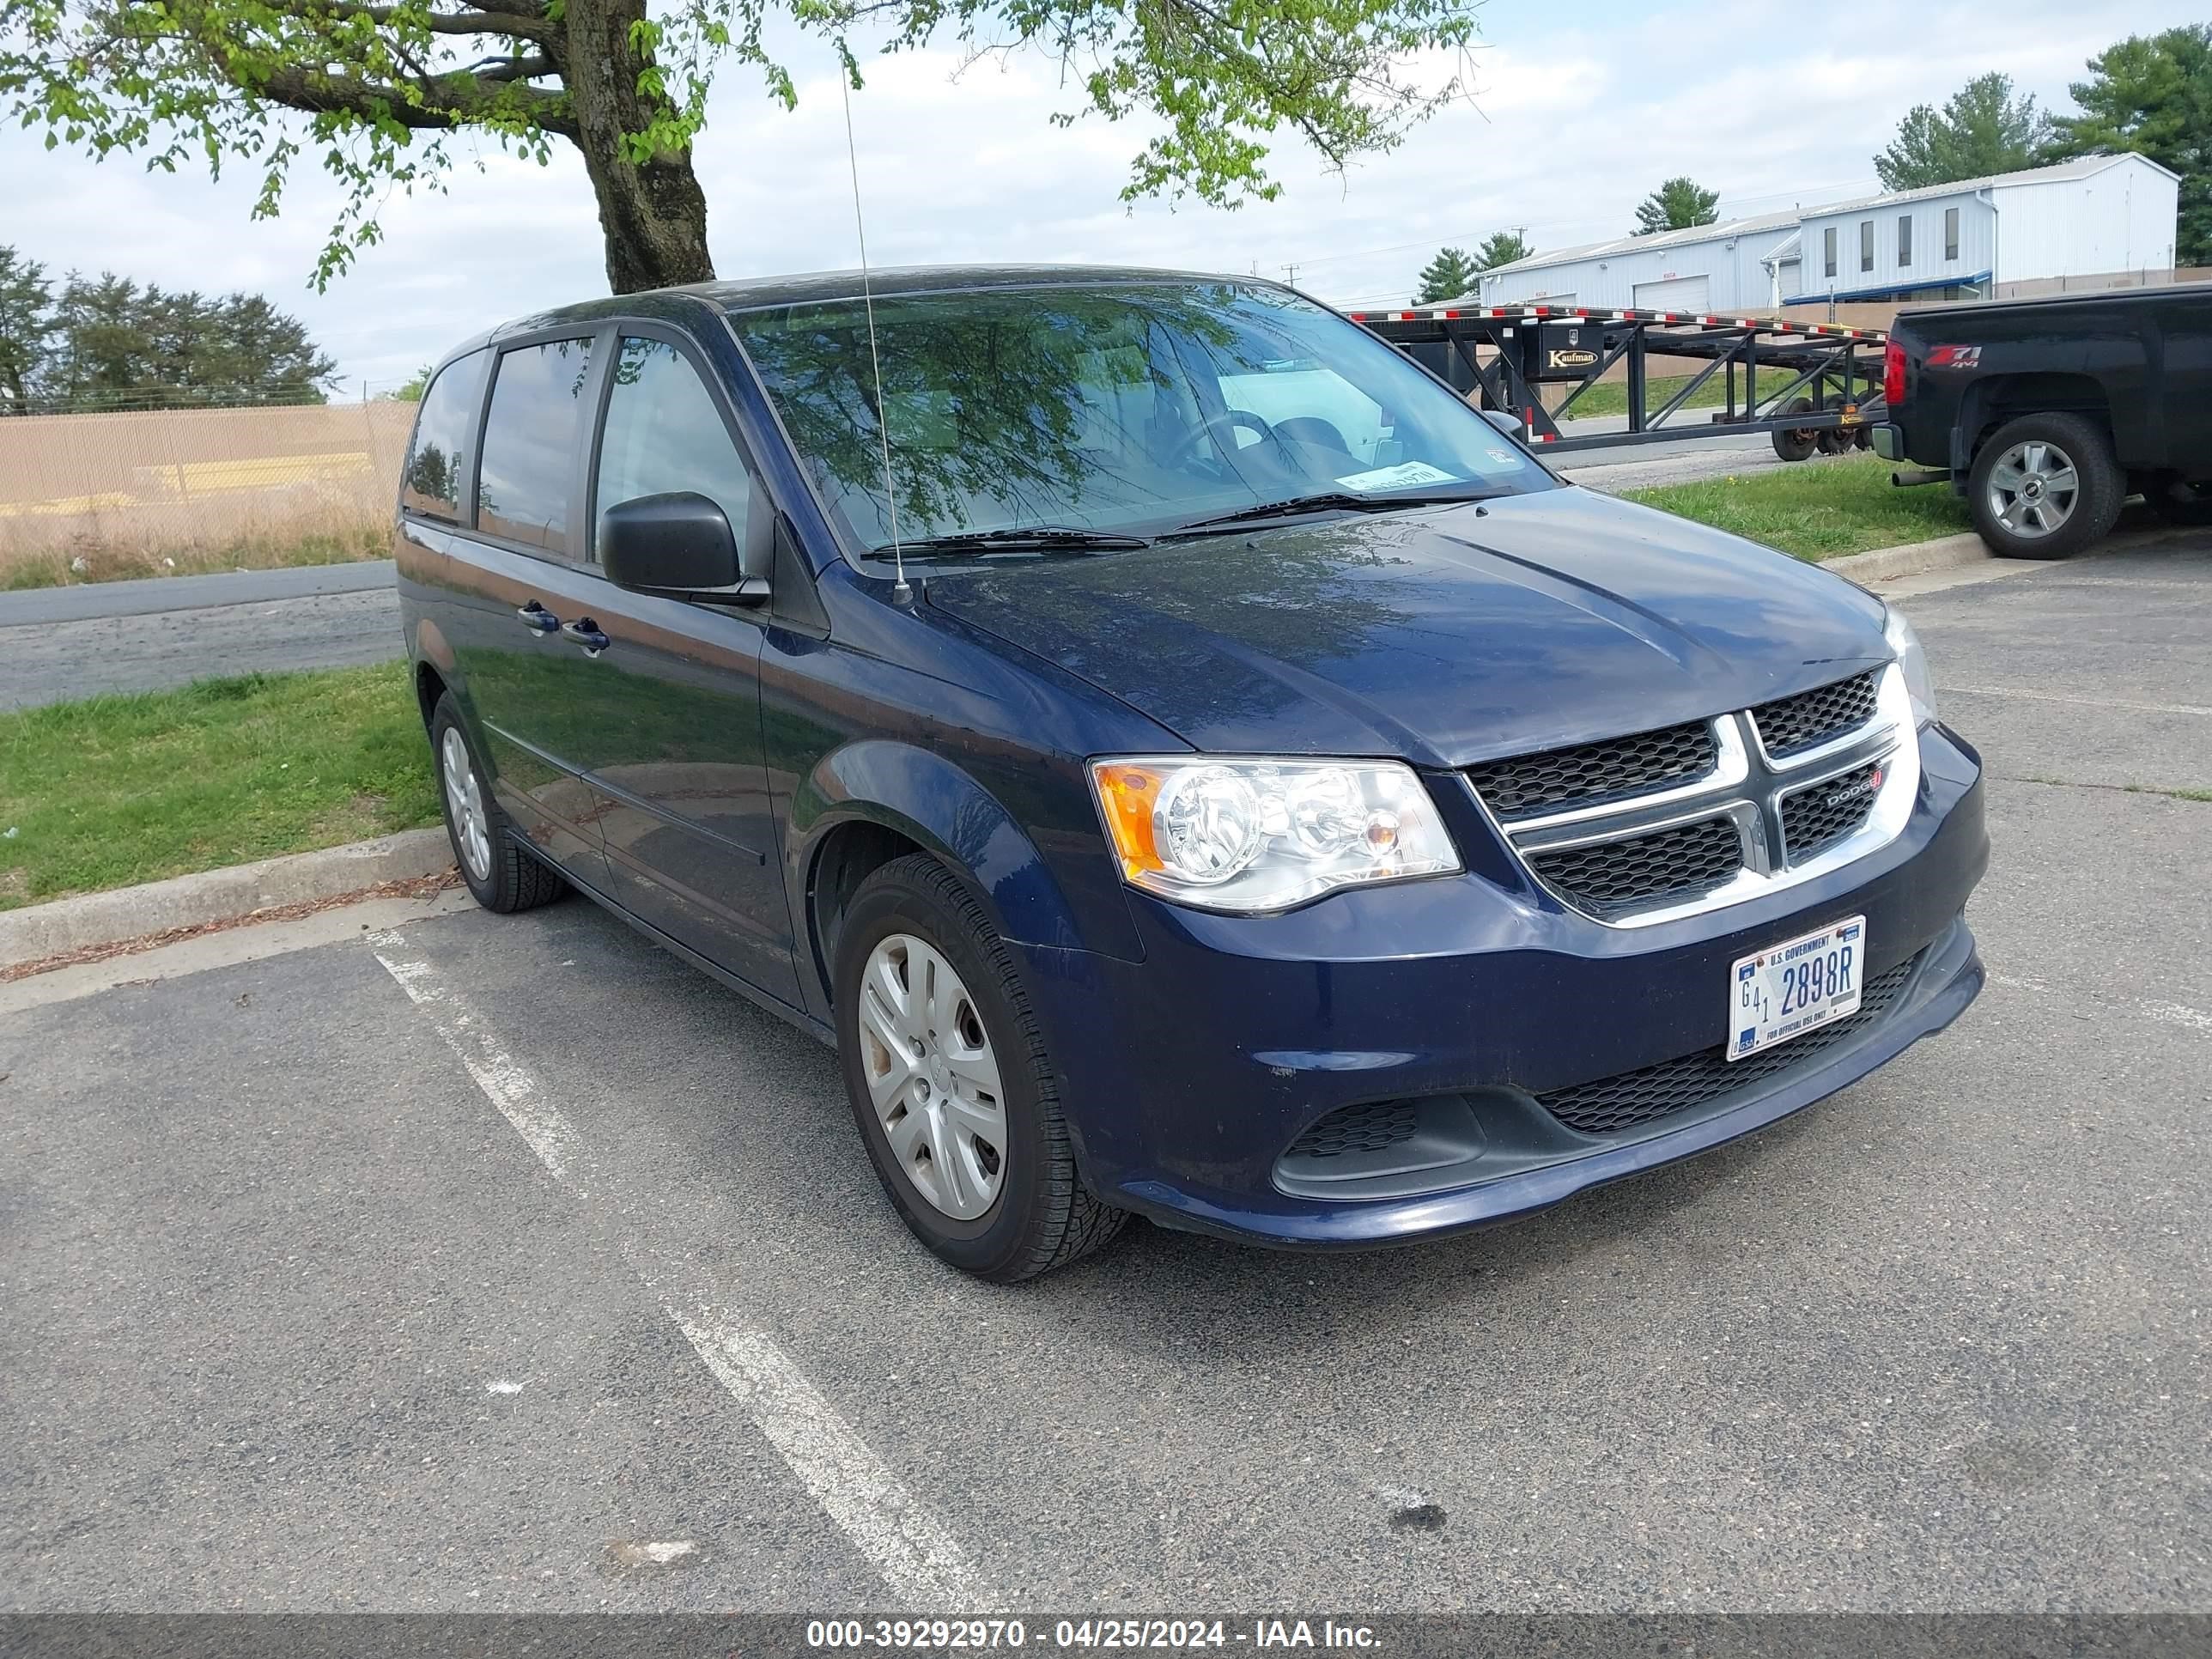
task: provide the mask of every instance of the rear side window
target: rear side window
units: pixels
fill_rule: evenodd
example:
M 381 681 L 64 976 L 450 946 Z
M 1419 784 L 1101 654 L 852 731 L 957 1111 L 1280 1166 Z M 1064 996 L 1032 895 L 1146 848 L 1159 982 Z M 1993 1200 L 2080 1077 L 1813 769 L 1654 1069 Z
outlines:
M 650 338 L 623 337 L 620 346 L 601 441 L 595 499 L 598 514 L 637 497 L 682 491 L 702 494 L 719 504 L 742 547 L 750 498 L 751 478 L 700 374 L 672 346 Z
M 483 444 L 477 492 L 478 527 L 485 532 L 560 555 L 571 550 L 569 519 L 579 438 L 585 419 L 592 341 L 579 338 L 548 342 L 507 351 L 500 357 Z
M 482 349 L 454 361 L 438 373 L 423 395 L 402 475 L 402 503 L 408 510 L 448 521 L 460 521 L 463 482 L 473 423 L 480 405 L 483 375 L 490 353 Z

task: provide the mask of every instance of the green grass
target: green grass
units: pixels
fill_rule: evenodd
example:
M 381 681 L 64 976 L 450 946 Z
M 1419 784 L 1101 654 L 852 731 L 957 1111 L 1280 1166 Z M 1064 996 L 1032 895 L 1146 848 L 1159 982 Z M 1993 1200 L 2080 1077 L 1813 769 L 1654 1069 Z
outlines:
M 1966 504 L 1943 486 L 1898 489 L 1888 482 L 1892 465 L 1869 454 L 1813 460 L 1745 474 L 1625 492 L 1625 497 L 1735 533 L 1811 561 L 1968 532 L 1972 527 Z
M 204 681 L 179 690 L 89 700 L 0 714 L 0 908 L 333 845 L 438 821 L 439 811 L 423 730 L 404 663 L 380 666 Z
M 1565 412 L 1565 419 L 1625 416 L 1628 413 L 1627 388 L 1626 382 L 1601 382 L 1587 389 Z M 1647 377 L 1645 409 L 1655 412 L 1693 378 L 1690 375 Z M 1715 373 L 1683 405 L 1684 410 L 1721 406 L 1726 400 L 1727 373 L 1725 368 Z M 1762 386 L 1779 386 L 1787 377 L 1778 368 L 1761 374 Z M 1571 386 L 1554 388 L 1555 395 L 1563 398 Z

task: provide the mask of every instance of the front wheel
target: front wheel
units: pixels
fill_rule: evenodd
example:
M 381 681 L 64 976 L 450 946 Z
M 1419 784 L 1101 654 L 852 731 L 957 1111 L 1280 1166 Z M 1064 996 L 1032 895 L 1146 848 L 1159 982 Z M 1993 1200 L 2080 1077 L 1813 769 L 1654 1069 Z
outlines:
M 2107 532 L 2117 520 L 2125 495 L 2125 480 L 2103 430 L 2078 415 L 2051 413 L 2026 416 L 2001 427 L 1978 451 L 1969 475 L 1968 501 L 1977 530 L 1994 554 L 2006 557 L 2048 560 L 2069 557 Z
M 1102 1202 L 1082 1184 L 1042 1030 L 1030 1011 L 1011 954 L 976 901 L 947 868 L 925 854 L 900 858 L 871 874 L 855 894 L 839 934 L 836 978 L 837 1036 L 848 1095 L 861 1138 L 886 1193 L 911 1231 L 942 1260 L 988 1281 L 1014 1283 L 1068 1263 L 1109 1240 L 1127 1216 Z

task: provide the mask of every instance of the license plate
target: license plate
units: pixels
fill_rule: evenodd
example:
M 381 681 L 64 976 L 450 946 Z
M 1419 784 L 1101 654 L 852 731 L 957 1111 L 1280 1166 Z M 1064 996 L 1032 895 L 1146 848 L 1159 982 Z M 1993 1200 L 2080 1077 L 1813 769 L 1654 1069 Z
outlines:
M 1864 917 L 1854 917 L 1737 960 L 1731 973 L 1727 1060 L 1738 1060 L 1854 1013 L 1860 1007 L 1864 949 Z

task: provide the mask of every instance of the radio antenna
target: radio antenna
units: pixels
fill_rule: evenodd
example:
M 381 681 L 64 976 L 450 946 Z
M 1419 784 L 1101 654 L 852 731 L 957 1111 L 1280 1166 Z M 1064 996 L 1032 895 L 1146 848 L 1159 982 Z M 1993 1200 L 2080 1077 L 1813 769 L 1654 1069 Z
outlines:
M 869 343 L 876 398 L 884 477 L 896 572 L 894 602 L 904 605 L 911 600 L 911 590 L 905 579 L 888 432 L 888 407 L 884 398 L 872 304 L 872 296 L 850 104 L 850 65 L 839 76 L 843 100 Z

